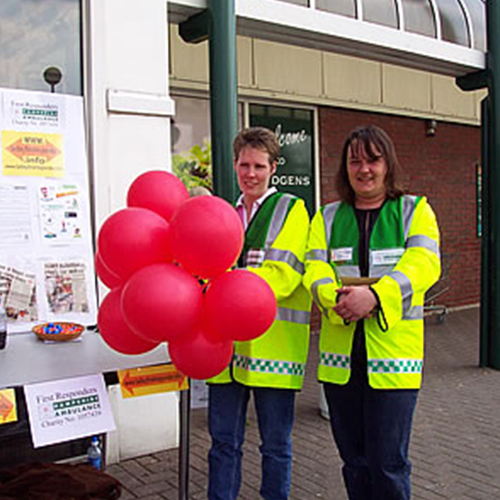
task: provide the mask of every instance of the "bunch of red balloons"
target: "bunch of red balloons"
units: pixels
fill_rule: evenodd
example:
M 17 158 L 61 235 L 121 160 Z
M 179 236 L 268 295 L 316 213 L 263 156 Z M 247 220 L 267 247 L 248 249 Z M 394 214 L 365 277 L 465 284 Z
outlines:
M 251 340 L 261 335 L 271 326 L 276 314 L 276 302 L 273 292 L 266 282 L 255 274 L 245 270 L 228 271 L 236 262 L 243 246 L 244 234 L 240 220 L 232 205 L 215 196 L 202 196 L 190 199 L 188 191 L 177 177 L 165 171 L 150 171 L 141 175 L 132 183 L 127 196 L 127 207 L 111 215 L 104 223 L 99 232 L 95 260 L 96 272 L 103 283 L 111 290 L 100 305 L 98 316 L 99 331 L 108 345 L 120 353 L 132 355 L 146 353 L 166 341 L 171 359 L 180 371 L 192 378 L 203 379 L 213 377 L 225 369 L 231 360 L 234 340 Z

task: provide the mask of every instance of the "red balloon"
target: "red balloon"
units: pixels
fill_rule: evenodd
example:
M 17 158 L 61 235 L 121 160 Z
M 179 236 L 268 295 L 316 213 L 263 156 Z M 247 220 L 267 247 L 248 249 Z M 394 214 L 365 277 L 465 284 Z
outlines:
M 271 326 L 276 317 L 277 307 L 275 296 L 271 288 L 262 278 L 247 270 L 235 270 L 227 273 L 213 281 L 209 286 L 204 296 L 204 323 L 208 334 L 215 339 L 229 339 L 243 341 L 254 339 L 265 333 Z
M 99 331 L 104 341 L 113 349 L 123 354 L 132 355 L 141 354 L 149 351 L 155 348 L 159 343 L 145 340 L 134 333 L 126 324 L 121 309 L 121 297 L 122 289 L 116 288 L 109 292 L 99 307 L 98 318 L 98 325 Z
M 182 269 L 172 264 L 155 264 L 140 270 L 131 277 L 124 287 L 122 298 L 122 308 L 126 322 L 137 334 L 146 339 L 159 342 L 168 341 L 189 336 L 198 324 L 201 317 L 203 292 L 196 279 Z
M 168 242 L 169 224 L 161 217 L 152 211 L 141 208 L 126 208 L 113 214 L 103 223 L 98 236 L 98 250 L 100 257 L 110 271 L 124 280 L 131 276 L 137 270 L 155 263 L 165 262 L 171 259 L 168 249 Z
M 218 276 L 234 265 L 243 247 L 244 233 L 241 222 L 234 208 L 228 203 L 220 198 L 212 196 L 202 196 L 188 200 L 179 209 L 171 222 L 169 237 L 170 249 L 175 260 L 191 273 L 202 278 L 213 278 Z
M 177 210 L 183 203 L 189 199 L 189 194 L 187 189 L 181 181 L 174 175 L 168 172 L 155 170 L 147 172 L 136 178 L 129 188 L 127 198 L 127 205 L 130 207 L 140 207 L 148 209 L 163 217 L 165 220 L 170 221 Z
M 110 271 L 103 261 L 98 252 L 96 252 L 95 257 L 95 269 L 98 276 L 102 283 L 109 288 L 112 289 L 122 285 L 123 281 L 119 276 Z
M 232 358 L 233 352 L 233 345 L 232 341 L 214 341 L 209 338 L 202 329 L 198 329 L 195 333 L 188 338 L 172 342 L 168 344 L 168 348 L 171 359 L 175 366 L 183 373 L 189 377 L 195 379 L 205 379 L 213 377 L 222 372 L 229 364 Z

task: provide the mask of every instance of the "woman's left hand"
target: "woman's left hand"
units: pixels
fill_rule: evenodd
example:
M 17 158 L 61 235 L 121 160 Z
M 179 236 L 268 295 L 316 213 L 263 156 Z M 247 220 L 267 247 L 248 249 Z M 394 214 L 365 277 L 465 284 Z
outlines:
M 345 286 L 337 290 L 339 297 L 339 303 L 332 309 L 343 319 L 349 322 L 353 322 L 369 316 L 378 303 L 375 296 L 368 286 L 363 285 L 361 286 Z

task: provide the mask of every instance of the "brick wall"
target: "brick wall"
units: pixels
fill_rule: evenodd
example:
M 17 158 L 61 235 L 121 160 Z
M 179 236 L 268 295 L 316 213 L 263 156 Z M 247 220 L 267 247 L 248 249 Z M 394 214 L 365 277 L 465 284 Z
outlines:
M 439 298 L 439 302 L 451 307 L 479 303 L 480 279 L 480 241 L 476 234 L 476 163 L 480 161 L 480 149 L 481 133 L 478 127 L 439 122 L 435 136 L 427 137 L 425 131 L 425 120 L 332 108 L 321 108 L 319 112 L 321 197 L 322 204 L 335 200 L 334 175 L 339 163 L 343 143 L 349 132 L 357 126 L 372 124 L 380 126 L 390 135 L 395 144 L 399 159 L 406 173 L 405 181 L 411 194 L 426 195 L 436 213 L 441 232 L 441 252 L 450 254 L 449 290 Z

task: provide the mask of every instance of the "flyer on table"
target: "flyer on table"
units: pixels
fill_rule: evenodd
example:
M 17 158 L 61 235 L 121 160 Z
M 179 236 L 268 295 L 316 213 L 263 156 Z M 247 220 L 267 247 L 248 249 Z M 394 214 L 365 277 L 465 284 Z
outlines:
M 115 426 L 103 377 L 100 373 L 99 375 L 88 376 L 30 385 L 24 387 L 30 425 L 33 443 L 35 448 L 99 434 L 114 430 Z

